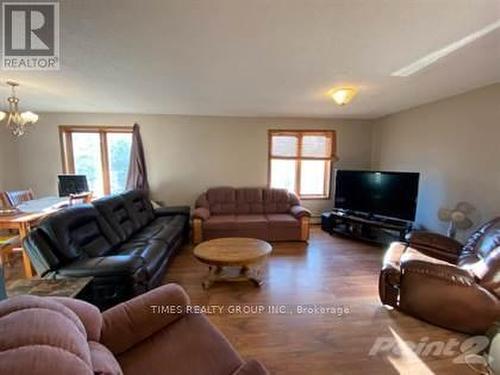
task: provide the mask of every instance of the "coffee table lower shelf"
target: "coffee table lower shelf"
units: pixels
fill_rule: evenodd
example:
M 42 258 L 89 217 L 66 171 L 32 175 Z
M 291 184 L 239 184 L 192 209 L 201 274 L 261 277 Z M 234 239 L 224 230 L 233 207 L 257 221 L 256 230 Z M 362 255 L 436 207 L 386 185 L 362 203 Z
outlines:
M 219 282 L 241 282 L 250 281 L 257 287 L 263 286 L 262 273 L 261 267 L 247 267 L 249 266 L 235 267 L 209 266 L 209 273 L 205 281 L 203 281 L 202 285 L 204 289 L 210 288 L 214 283 Z

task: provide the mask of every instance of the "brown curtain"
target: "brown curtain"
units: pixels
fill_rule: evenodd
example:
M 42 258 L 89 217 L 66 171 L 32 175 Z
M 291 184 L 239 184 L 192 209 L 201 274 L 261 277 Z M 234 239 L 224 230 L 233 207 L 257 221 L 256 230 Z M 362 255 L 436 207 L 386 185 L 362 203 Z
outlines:
M 131 152 L 126 186 L 127 190 L 137 189 L 138 190 L 149 191 L 149 185 L 148 180 L 142 140 L 140 133 L 140 126 L 136 123 L 133 127 L 132 143 L 131 148 Z

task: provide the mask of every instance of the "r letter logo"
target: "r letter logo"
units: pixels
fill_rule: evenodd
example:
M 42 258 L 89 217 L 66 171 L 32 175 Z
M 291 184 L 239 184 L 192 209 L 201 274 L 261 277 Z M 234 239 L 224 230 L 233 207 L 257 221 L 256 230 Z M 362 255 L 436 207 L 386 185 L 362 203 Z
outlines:
M 59 2 L 41 2 L 37 3 L 25 2 L 4 2 L 2 6 L 3 14 L 3 47 L 2 70 L 58 70 L 60 65 L 59 26 Z

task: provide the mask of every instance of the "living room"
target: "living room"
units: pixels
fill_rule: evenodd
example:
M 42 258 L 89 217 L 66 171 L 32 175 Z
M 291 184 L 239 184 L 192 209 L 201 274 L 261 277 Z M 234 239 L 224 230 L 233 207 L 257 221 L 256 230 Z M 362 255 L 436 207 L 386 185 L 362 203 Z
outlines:
M 166 367 L 176 374 L 332 374 L 454 374 L 499 373 L 500 327 L 500 171 L 497 164 L 500 108 L 500 4 L 497 0 L 369 1 L 147 1 L 57 1 L 48 8 L 21 8 L 34 3 L 3 3 L 3 20 L 32 12 L 51 22 L 57 66 L 31 68 L 20 52 L 4 49 L 0 93 L 4 100 L 0 139 L 0 192 L 6 193 L 0 217 L 2 264 L 8 298 L 0 303 L 0 374 L 107 373 L 163 373 Z M 85 340 L 53 332 L 73 330 L 50 315 L 55 309 L 86 331 Z M 78 365 L 62 354 L 38 350 L 37 345 L 63 348 L 83 359 Z M 395 181 L 384 189 L 369 191 L 368 180 Z M 24 202 L 9 204 L 9 192 L 30 192 Z M 70 190 L 81 181 L 86 187 L 61 195 L 64 178 L 70 176 Z M 48 34 L 28 30 L 43 43 Z M 35 51 L 39 65 L 47 57 Z M 30 307 L 45 311 L 30 316 Z

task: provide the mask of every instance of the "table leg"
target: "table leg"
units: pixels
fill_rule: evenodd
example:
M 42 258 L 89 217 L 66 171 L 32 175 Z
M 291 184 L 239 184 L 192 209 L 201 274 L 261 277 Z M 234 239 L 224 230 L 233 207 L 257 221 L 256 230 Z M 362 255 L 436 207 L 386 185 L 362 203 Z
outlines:
M 22 222 L 24 223 L 20 223 L 19 227 L 19 231 L 21 243 L 23 262 L 23 266 L 25 275 L 27 279 L 32 278 L 33 276 L 33 271 L 32 267 L 31 262 L 23 245 L 23 241 L 24 239 L 27 235 L 30 229 L 30 227 L 28 223 Z
M 219 279 L 219 276 L 222 272 L 222 267 L 218 266 L 209 266 L 209 273 L 207 279 L 202 283 L 203 289 L 207 289 L 211 287 L 215 281 Z
M 262 274 L 262 265 L 257 264 L 252 267 L 247 266 L 243 266 L 241 270 L 241 274 L 243 275 L 253 283 L 256 287 L 260 287 L 263 285 Z

